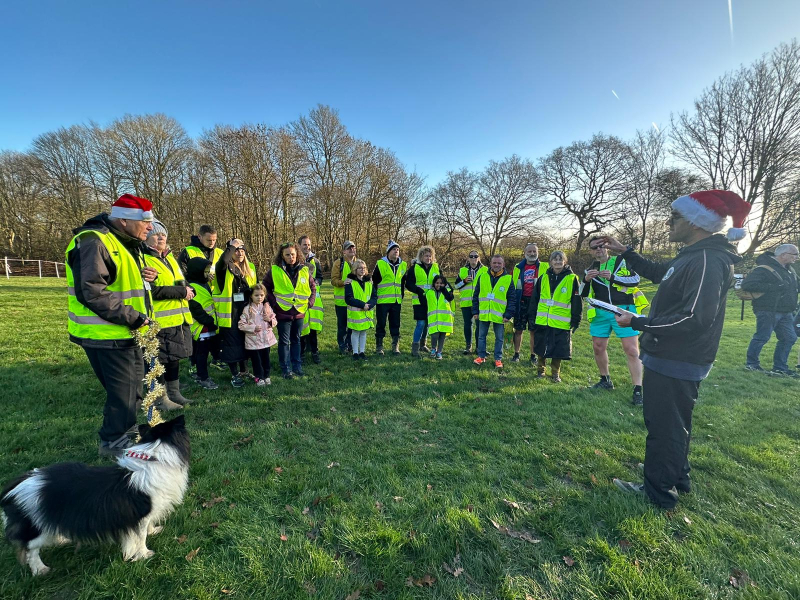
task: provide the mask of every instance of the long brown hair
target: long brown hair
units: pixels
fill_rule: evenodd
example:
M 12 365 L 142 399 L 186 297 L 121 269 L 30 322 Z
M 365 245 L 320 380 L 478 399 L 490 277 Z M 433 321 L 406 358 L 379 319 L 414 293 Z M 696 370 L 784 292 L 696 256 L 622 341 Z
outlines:
M 304 263 L 304 257 L 298 243 L 291 241 L 283 243 L 279 247 L 277 253 L 273 261 L 272 265 L 280 265 L 283 260 L 283 251 L 289 248 L 294 248 L 296 252 L 297 256 L 297 262 L 294 264 L 300 264 Z

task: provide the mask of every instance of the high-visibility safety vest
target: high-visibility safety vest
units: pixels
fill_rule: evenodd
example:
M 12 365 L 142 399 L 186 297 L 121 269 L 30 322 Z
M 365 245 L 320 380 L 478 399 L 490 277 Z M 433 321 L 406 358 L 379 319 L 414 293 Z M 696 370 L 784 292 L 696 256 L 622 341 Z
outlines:
M 484 265 L 481 265 L 476 272 L 472 282 L 466 284 L 458 290 L 459 292 L 459 306 L 462 308 L 471 307 L 475 283 L 483 272 L 488 272 L 488 268 Z M 462 281 L 469 275 L 469 267 L 464 266 L 460 269 L 459 276 Z
M 206 259 L 206 256 L 202 249 L 196 246 L 186 246 L 185 250 L 189 259 L 198 257 Z M 212 263 L 211 267 L 213 272 L 216 264 L 222 255 L 224 250 L 216 246 L 212 252 L 210 261 Z
M 79 252 L 82 239 L 92 236 L 98 237 L 108 250 L 110 256 L 116 267 L 116 278 L 105 290 L 126 305 L 147 316 L 147 299 L 152 307 L 152 297 L 149 286 L 142 278 L 141 270 L 145 265 L 144 260 L 138 261 L 112 233 L 105 233 L 95 230 L 86 230 L 78 233 L 70 242 L 65 253 L 67 258 L 65 267 L 68 287 L 68 331 L 74 337 L 83 339 L 112 340 L 133 338 L 133 333 L 129 327 L 106 321 L 77 300 L 74 284 L 74 277 L 69 262 L 69 254 L 74 249 Z
M 443 293 L 439 293 L 438 298 L 435 290 L 431 289 L 426 292 L 428 334 L 442 332 L 450 335 L 453 331 L 454 314 L 450 302 L 447 301 Z
M 382 259 L 377 262 L 378 269 L 381 275 L 381 281 L 378 285 L 377 290 L 377 304 L 401 304 L 403 295 L 402 290 L 402 279 L 407 270 L 407 262 L 401 261 L 395 269 L 388 261 Z
M 488 268 L 479 278 L 477 283 L 479 291 L 479 320 L 497 323 L 502 323 L 504 314 L 507 307 L 507 295 L 512 283 L 512 276 L 507 273 L 499 277 L 493 288 L 491 284 L 491 276 Z
M 366 330 L 374 326 L 374 308 L 367 309 L 354 307 L 347 305 L 347 328 L 358 331 Z M 371 280 L 364 281 L 363 285 L 356 280 L 350 279 L 354 299 L 366 302 L 369 300 L 372 294 L 373 284 Z
M 323 331 L 324 309 L 322 298 L 320 293 L 319 284 L 316 288 L 314 305 L 306 311 L 303 321 L 303 325 L 301 329 L 301 336 L 308 335 L 312 329 L 319 332 Z M 316 264 L 313 260 L 306 264 L 308 265 L 310 278 L 314 280 L 316 273 Z
M 346 306 L 344 286 L 338 287 L 334 285 L 334 296 L 335 306 Z M 348 276 L 351 272 L 351 265 L 343 257 L 340 264 L 342 269 L 341 274 L 341 280 L 346 281 Z
M 429 272 L 426 274 L 424 269 L 416 262 L 412 272 L 415 279 L 415 284 L 420 288 L 426 291 L 432 289 L 432 284 L 434 277 L 440 273 L 438 263 L 432 263 Z M 412 301 L 412 307 L 421 304 L 419 296 L 415 294 Z
M 224 284 L 224 288 L 220 291 L 218 288 L 216 275 L 212 282 L 212 293 L 217 319 L 218 327 L 225 327 L 230 328 L 232 325 L 233 301 L 233 281 L 234 277 L 230 270 L 226 269 Z M 250 288 L 254 287 L 257 282 L 257 278 L 253 262 L 248 262 L 252 275 L 245 278 Z
M 273 293 L 276 299 L 278 305 L 283 311 L 288 311 L 294 308 L 301 314 L 306 314 L 311 294 L 311 290 L 309 280 L 309 270 L 307 266 L 301 267 L 297 275 L 296 284 L 293 285 L 289 276 L 283 268 L 277 265 L 273 265 L 271 269 L 274 287 Z
M 195 283 L 189 284 L 195 292 L 195 296 L 193 300 L 199 303 L 205 312 L 214 318 L 215 325 L 217 322 L 215 308 L 213 298 L 209 290 L 201 284 Z M 198 340 L 204 327 L 203 324 L 193 320 L 191 324 L 191 332 L 194 340 Z
M 541 292 L 535 321 L 535 325 L 545 325 L 553 328 L 566 330 L 570 329 L 571 319 L 571 301 L 575 287 L 579 285 L 579 280 L 575 274 L 568 275 L 558 283 L 558 287 L 551 292 L 549 276 L 545 273 L 541 278 Z
M 629 287 L 615 283 L 614 282 L 613 287 L 622 293 L 630 294 L 632 295 L 637 314 L 642 314 L 644 310 L 649 304 L 645 295 L 637 286 Z M 614 256 L 599 266 L 598 271 L 608 270 L 613 274 L 623 276 L 629 276 L 630 272 L 626 267 L 624 259 L 620 260 L 619 265 L 617 265 L 616 261 L 618 257 Z M 587 320 L 591 323 L 596 316 L 597 310 L 590 305 L 587 311 Z M 595 298 L 594 290 L 591 282 L 587 283 L 590 287 L 588 297 Z M 608 285 L 607 279 L 599 278 L 603 281 Z
M 523 272 L 518 265 L 514 265 L 513 274 L 512 276 L 517 290 L 525 291 L 524 290 L 523 286 L 524 282 L 520 280 Z M 549 263 L 540 261 L 539 266 L 537 273 L 537 278 L 542 276 L 546 272 L 549 267 Z
M 154 300 L 153 305 L 154 317 L 162 328 L 179 326 L 185 323 L 192 324 L 193 320 L 189 309 L 187 300 L 169 299 L 171 300 Z M 158 270 L 158 276 L 152 285 L 163 286 L 186 285 L 179 265 L 171 253 L 165 259 L 167 264 L 155 256 L 144 254 L 145 264 Z

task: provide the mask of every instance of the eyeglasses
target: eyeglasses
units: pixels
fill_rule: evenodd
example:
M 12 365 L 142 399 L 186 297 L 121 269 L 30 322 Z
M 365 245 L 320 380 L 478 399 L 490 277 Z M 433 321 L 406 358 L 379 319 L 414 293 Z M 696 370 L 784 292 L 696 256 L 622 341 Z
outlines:
M 240 247 L 235 247 L 235 251 L 240 251 L 244 252 L 245 251 L 245 247 L 243 246 L 238 246 Z
M 477 254 L 471 255 L 473 254 L 469 255 L 469 258 L 478 258 L 478 255 Z

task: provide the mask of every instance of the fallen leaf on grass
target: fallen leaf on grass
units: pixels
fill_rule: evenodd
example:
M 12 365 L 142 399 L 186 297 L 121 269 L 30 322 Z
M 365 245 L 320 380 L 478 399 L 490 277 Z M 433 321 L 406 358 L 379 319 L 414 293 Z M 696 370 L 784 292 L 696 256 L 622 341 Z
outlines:
M 683 518 L 684 522 L 688 525 L 692 525 L 692 522 L 690 518 L 684 515 Z
M 396 502 L 401 502 L 403 501 L 403 497 L 399 496 L 394 496 L 393 499 Z
M 434 488 L 433 487 L 431 484 L 427 484 L 426 486 L 426 490 L 429 491 L 430 491 Z
M 345 597 L 345 600 L 358 600 L 358 597 L 359 599 L 361 594 L 360 590 L 355 590 L 354 592 Z
M 177 536 L 176 540 L 179 544 L 183 544 L 188 538 L 188 536 L 186 535 L 182 535 L 178 537 Z
M 428 434 L 429 432 L 429 431 L 424 429 L 420 429 L 419 432 L 423 434 Z
M 332 406 L 330 409 L 331 412 L 337 412 L 337 408 L 336 410 L 335 406 Z
M 355 417 L 354 419 L 354 423 L 360 423 L 360 421 L 361 421 L 359 417 Z
M 319 504 L 331 498 L 333 494 L 328 494 L 327 496 L 323 497 L 317 496 L 312 502 L 312 506 L 316 507 Z
M 186 560 L 190 562 L 195 558 L 199 551 L 200 547 L 197 548 L 191 551 L 185 556 Z
M 454 557 L 452 562 L 452 566 L 447 563 L 442 563 L 442 568 L 456 578 L 463 574 L 464 570 L 460 565 L 460 553 Z
M 226 486 L 230 484 L 230 480 L 227 478 L 226 478 L 222 480 L 222 485 L 225 486 Z
M 591 481 L 594 485 L 598 485 L 599 483 L 595 475 L 594 474 L 590 474 L 590 479 Z
M 627 540 L 623 539 L 618 542 L 618 544 L 622 550 L 627 550 L 631 547 L 631 543 Z
M 516 539 L 520 539 L 533 544 L 540 543 L 541 540 L 533 536 L 530 532 L 522 530 L 518 531 L 513 530 L 505 526 L 502 526 L 495 521 L 490 519 L 490 521 L 495 528 L 502 533 Z
M 466 506 L 468 512 L 472 513 L 474 510 L 474 506 L 470 504 Z
M 228 595 L 233 593 L 232 590 L 225 588 L 220 589 L 221 593 Z
M 520 506 L 517 502 L 508 500 L 504 498 L 503 501 L 508 507 L 515 509 L 519 509 L 521 507 Z
M 605 455 L 603 451 L 595 448 L 594 453 L 599 456 L 603 456 Z
M 317 539 L 319 531 L 316 529 L 312 529 L 306 533 L 306 537 L 310 540 L 313 541 Z
M 282 474 L 283 472 L 283 468 L 279 466 L 277 466 L 273 468 L 274 472 L 278 474 Z
M 203 509 L 204 508 L 208 508 L 212 507 L 217 504 L 226 500 L 226 498 L 225 497 L 217 496 L 212 496 L 212 498 L 202 504 Z
M 751 580 L 749 575 L 746 572 L 739 569 L 734 569 L 731 573 L 729 580 L 730 585 L 737 589 L 742 589 L 748 585 L 756 587 L 756 584 Z
M 190 516 L 193 518 L 196 518 L 200 516 L 200 511 L 198 510 L 196 510 L 192 512 Z
M 230 503 L 229 505 L 229 509 L 232 509 L 236 507 L 236 503 Z
M 287 504 L 286 506 L 285 504 L 285 510 L 290 513 L 293 513 L 295 510 L 292 506 Z
M 436 582 L 436 578 L 431 576 L 430 574 L 427 574 L 421 578 L 417 579 L 410 577 L 407 578 L 405 584 L 408 587 L 432 587 L 435 582 Z
M 214 522 L 210 524 L 210 527 L 213 529 L 215 529 L 219 527 L 219 523 L 218 522 Z
M 286 541 L 288 540 L 288 536 L 284 533 L 283 532 L 280 536 L 280 540 L 285 542 Z
M 572 557 L 568 556 L 563 556 L 562 559 L 567 566 L 571 567 L 575 564 L 575 560 Z
M 381 510 L 385 507 L 384 506 L 382 502 L 376 501 L 375 504 L 376 509 Z
M 386 585 L 384 581 L 379 579 L 375 581 L 374 586 L 377 592 L 378 591 L 382 591 L 385 589 Z
M 336 462 L 332 462 L 326 467 L 329 469 L 335 467 L 339 467 L 340 465 L 340 463 Z
M 254 438 L 253 434 L 248 436 L 234 442 L 233 448 L 237 450 L 246 445 L 252 442 Z
M 302 511 L 302 514 L 305 515 L 309 514 L 310 510 L 310 508 L 309 507 L 305 507 Z
M 378 424 L 378 420 L 377 417 L 373 417 L 373 419 L 372 420 L 374 425 L 377 425 Z

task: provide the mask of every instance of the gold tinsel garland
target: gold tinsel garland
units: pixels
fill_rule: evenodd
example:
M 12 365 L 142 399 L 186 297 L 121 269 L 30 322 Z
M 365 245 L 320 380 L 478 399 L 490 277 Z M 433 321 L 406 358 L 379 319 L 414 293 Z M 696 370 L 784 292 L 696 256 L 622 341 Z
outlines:
M 157 401 L 165 394 L 165 387 L 156 379 L 166 371 L 158 359 L 160 344 L 157 334 L 161 327 L 153 320 L 144 334 L 139 330 L 134 331 L 134 339 L 142 350 L 147 372 L 144 379 L 147 392 L 142 404 L 142 408 L 147 418 L 148 423 L 153 426 L 164 422 L 156 406 Z

